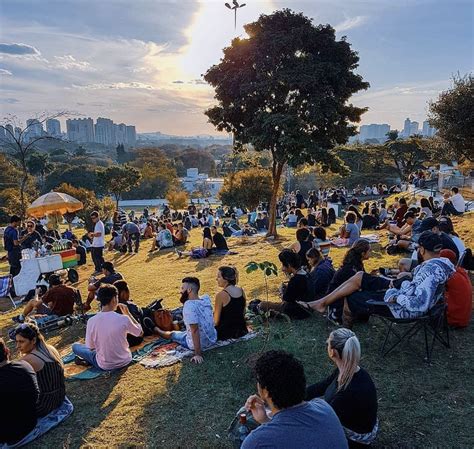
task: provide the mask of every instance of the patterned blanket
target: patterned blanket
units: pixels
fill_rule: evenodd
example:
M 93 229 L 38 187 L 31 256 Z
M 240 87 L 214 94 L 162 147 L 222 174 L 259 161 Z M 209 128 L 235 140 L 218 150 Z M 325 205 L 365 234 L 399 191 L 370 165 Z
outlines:
M 160 368 L 173 365 L 182 362 L 182 360 L 193 356 L 194 352 L 175 343 L 170 343 L 161 345 L 153 349 L 150 354 L 141 359 L 139 363 L 147 368 Z M 219 341 L 214 345 L 203 350 L 207 351 L 226 346 L 242 341 L 246 341 L 255 338 L 258 334 L 258 332 L 250 332 L 243 337 L 236 339 L 232 339 Z
M 331 240 L 331 244 L 339 248 L 349 246 L 349 239 L 340 238 L 336 238 L 336 239 Z M 377 234 L 367 234 L 365 235 L 360 235 L 360 239 L 364 239 L 369 241 L 369 243 L 379 243 L 381 237 Z

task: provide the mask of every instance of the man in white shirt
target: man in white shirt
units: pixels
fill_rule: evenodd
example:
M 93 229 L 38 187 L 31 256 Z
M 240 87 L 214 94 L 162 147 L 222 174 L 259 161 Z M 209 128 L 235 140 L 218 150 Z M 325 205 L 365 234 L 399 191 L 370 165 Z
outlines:
M 105 245 L 105 228 L 103 223 L 100 219 L 98 211 L 93 211 L 90 215 L 91 219 L 94 224 L 94 231 L 89 233 L 89 237 L 92 238 L 91 253 L 92 258 L 95 268 L 95 275 L 101 272 L 102 265 L 104 262 L 103 254 L 103 250 Z
M 213 313 L 211 302 L 209 295 L 205 295 L 199 297 L 200 282 L 198 278 L 194 277 L 187 277 L 182 280 L 181 291 L 181 302 L 184 304 L 183 309 L 183 318 L 186 330 L 184 331 L 165 331 L 155 326 L 154 322 L 149 318 L 144 318 L 143 323 L 148 329 L 164 338 L 169 339 L 179 344 L 184 347 L 195 351 L 191 361 L 198 364 L 203 363 L 202 350 L 215 344 L 217 340 L 217 333 L 214 326 Z
M 445 203 L 442 210 L 442 215 L 462 215 L 465 211 L 465 201 L 462 195 L 459 193 L 459 189 L 456 187 L 452 187 L 451 192 L 452 192 L 452 196 L 445 200 L 444 199 Z

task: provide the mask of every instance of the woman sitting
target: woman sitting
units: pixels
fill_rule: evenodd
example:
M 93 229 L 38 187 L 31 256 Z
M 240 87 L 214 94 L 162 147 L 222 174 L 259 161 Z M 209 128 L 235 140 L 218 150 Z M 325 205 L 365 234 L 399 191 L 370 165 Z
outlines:
M 14 332 L 17 348 L 23 356 L 22 360 L 28 362 L 36 373 L 40 394 L 36 408 L 38 417 L 44 417 L 54 410 L 61 406 L 65 398 L 65 381 L 63 364 L 60 356 L 57 350 L 53 347 L 46 344 L 43 336 L 34 322 L 26 322 L 19 325 Z
M 314 228 L 313 232 L 314 236 L 313 243 L 313 247 L 321 252 L 321 253 L 326 259 L 329 255 L 331 246 L 331 242 L 327 238 L 326 230 L 321 226 L 317 226 L 319 227 Z
M 322 297 L 326 294 L 329 285 L 334 275 L 335 271 L 333 267 L 331 259 L 324 258 L 320 251 L 314 248 L 312 248 L 307 251 L 306 256 L 310 269 L 309 273 L 313 289 L 313 296 L 316 300 Z
M 420 199 L 420 209 L 421 207 L 420 214 L 420 219 L 432 217 L 433 213 L 431 205 L 428 199 L 424 197 Z
M 353 205 L 352 205 L 347 208 L 348 213 L 349 211 L 352 212 L 356 215 L 356 219 L 355 224 L 358 226 L 359 230 L 362 230 L 363 224 L 363 217 L 360 213 L 357 207 Z M 370 211 L 370 205 L 369 208 L 367 212 L 368 214 Z
M 335 371 L 326 379 L 316 384 L 307 387 L 306 400 L 310 400 L 321 397 L 333 408 L 343 427 L 349 444 L 349 448 L 367 448 L 375 440 L 378 430 L 377 407 L 377 394 L 375 386 L 369 374 L 359 366 L 361 354 L 360 344 L 355 334 L 350 329 L 340 328 L 331 333 L 327 341 L 328 356 L 336 366 Z
M 301 265 L 301 260 L 299 255 L 288 249 L 284 249 L 278 256 L 282 266 L 282 271 L 290 278 L 287 284 L 282 286 L 281 291 L 281 302 L 262 301 L 258 306 L 259 310 L 264 312 L 269 311 L 274 311 L 288 315 L 291 319 L 304 319 L 310 317 L 310 312 L 298 304 L 297 301 L 309 302 L 312 294 L 311 282 L 308 275 Z
M 359 239 L 347 252 L 344 257 L 341 267 L 336 271 L 328 287 L 327 293 L 330 293 L 359 271 L 364 271 L 364 261 L 370 259 L 371 250 L 370 243 L 364 239 Z M 330 312 L 330 318 L 340 323 L 342 320 L 344 301 L 341 300 L 334 303 Z
M 188 256 L 195 259 L 206 258 L 211 254 L 213 243 L 211 232 L 209 227 L 205 227 L 203 230 L 203 241 L 201 247 L 194 248 L 190 251 L 176 251 L 180 259 L 183 256 Z
M 214 311 L 214 323 L 216 328 L 218 340 L 224 340 L 232 338 L 240 338 L 248 333 L 245 317 L 246 299 L 245 294 L 242 288 L 237 286 L 238 278 L 238 274 L 235 268 L 227 266 L 223 266 L 218 268 L 217 279 L 217 284 L 222 290 L 216 295 Z
M 340 238 L 346 241 L 344 246 L 351 246 L 359 239 L 360 235 L 360 230 L 356 223 L 357 217 L 355 213 L 351 211 L 346 213 L 345 220 L 345 224 L 341 226 L 340 231 Z
M 301 228 L 296 231 L 296 237 L 297 241 L 291 245 L 290 249 L 294 252 L 298 254 L 300 258 L 302 266 L 306 266 L 308 262 L 306 258 L 306 254 L 309 249 L 312 248 L 312 243 L 309 239 L 310 235 L 310 231 L 306 228 Z

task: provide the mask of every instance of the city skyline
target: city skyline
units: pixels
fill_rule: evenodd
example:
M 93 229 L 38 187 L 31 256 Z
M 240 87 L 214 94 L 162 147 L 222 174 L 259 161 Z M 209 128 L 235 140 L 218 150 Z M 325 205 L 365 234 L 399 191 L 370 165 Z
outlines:
M 421 123 L 426 119 L 428 101 L 450 86 L 450 77 L 456 73 L 466 73 L 472 70 L 472 9 L 467 1 L 402 1 L 394 5 L 387 0 L 370 1 L 252 1 L 238 13 L 237 30 L 233 31 L 233 18 L 220 1 L 186 2 L 154 2 L 145 0 L 131 12 L 126 0 L 95 2 L 85 0 L 78 2 L 43 1 L 39 9 L 32 0 L 2 1 L 2 30 L 0 36 L 0 76 L 2 91 L 0 106 L 2 116 L 8 113 L 16 114 L 24 121 L 43 111 L 67 110 L 81 117 L 108 117 L 117 122 L 135 123 L 138 133 L 155 132 L 178 135 L 218 134 L 208 122 L 203 111 L 213 104 L 213 91 L 202 79 L 201 75 L 222 56 L 222 49 L 236 35 L 243 35 L 242 25 L 257 19 L 260 13 L 270 13 L 277 8 L 288 7 L 312 17 L 315 23 L 329 23 L 335 27 L 338 39 L 345 35 L 360 57 L 359 73 L 372 85 L 370 89 L 353 97 L 354 105 L 369 107 L 369 111 L 363 115 L 361 125 L 388 123 L 400 130 L 406 117 Z

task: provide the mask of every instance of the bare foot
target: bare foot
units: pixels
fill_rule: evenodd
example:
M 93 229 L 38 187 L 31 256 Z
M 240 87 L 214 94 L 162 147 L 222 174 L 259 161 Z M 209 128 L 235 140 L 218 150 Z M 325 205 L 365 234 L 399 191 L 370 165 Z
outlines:
M 312 304 L 313 309 L 322 314 L 326 312 L 326 306 L 323 301 L 322 299 L 314 302 L 313 306 Z

